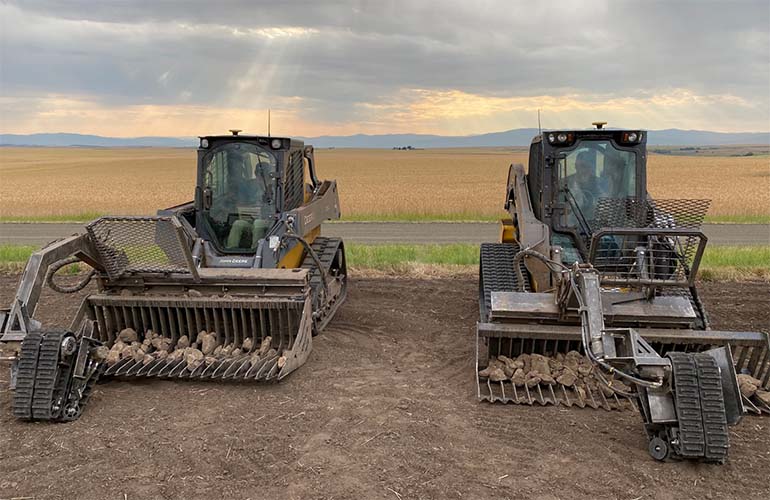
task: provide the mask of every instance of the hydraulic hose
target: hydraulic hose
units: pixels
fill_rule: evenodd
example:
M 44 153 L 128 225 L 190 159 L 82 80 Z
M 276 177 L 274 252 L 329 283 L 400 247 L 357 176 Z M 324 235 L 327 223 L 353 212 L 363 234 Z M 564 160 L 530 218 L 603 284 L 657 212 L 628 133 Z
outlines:
M 321 262 L 316 253 L 308 242 L 303 238 L 292 231 L 290 225 L 286 223 L 287 232 L 281 237 L 283 238 L 293 239 L 299 242 L 310 256 L 318 268 L 320 274 L 325 296 L 328 296 L 329 292 L 327 278 L 327 274 Z
M 568 267 L 551 259 L 550 259 L 541 253 L 531 249 L 530 247 L 525 249 L 521 250 L 514 256 L 513 263 L 518 280 L 519 291 L 524 291 L 523 288 L 525 281 L 520 263 L 525 256 L 530 256 L 542 261 L 551 271 L 557 273 L 565 271 L 570 271 Z
M 657 388 L 661 387 L 662 383 L 645 380 L 626 373 L 597 358 L 590 348 L 590 342 L 589 333 L 586 327 L 584 326 L 587 322 L 587 310 L 580 290 L 575 280 L 575 276 L 574 271 L 570 269 L 565 265 L 552 260 L 541 253 L 528 248 L 520 251 L 514 256 L 514 267 L 519 279 L 519 283 L 523 283 L 523 275 L 519 263 L 524 256 L 530 256 L 542 261 L 545 264 L 554 272 L 567 272 L 569 275 L 569 282 L 579 304 L 579 312 L 581 316 L 581 336 L 584 349 L 589 360 L 600 368 L 612 374 L 616 374 L 620 377 L 635 384 L 649 388 Z M 631 395 L 613 388 L 600 371 L 598 371 L 599 379 L 612 390 L 623 395 Z
M 52 289 L 57 292 L 66 294 L 75 293 L 84 289 L 97 272 L 92 268 L 83 279 L 83 280 L 76 284 L 71 286 L 67 286 L 56 283 L 54 276 L 61 268 L 81 261 L 77 256 L 72 256 L 55 262 L 49 267 L 45 280 L 47 285 Z

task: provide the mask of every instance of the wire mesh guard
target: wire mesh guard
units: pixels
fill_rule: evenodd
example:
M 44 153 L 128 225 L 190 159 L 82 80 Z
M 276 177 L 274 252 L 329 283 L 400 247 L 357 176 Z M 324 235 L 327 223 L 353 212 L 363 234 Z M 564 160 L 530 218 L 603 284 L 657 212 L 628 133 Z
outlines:
M 619 228 L 602 230 L 594 233 L 591 245 L 590 260 L 594 267 L 602 274 L 602 285 L 660 285 L 683 286 L 692 285 L 707 241 L 701 232 L 676 229 L 627 229 Z
M 86 230 L 91 237 L 109 277 L 116 279 L 128 273 L 189 273 L 188 263 L 189 249 L 185 244 L 179 223 L 172 217 L 103 217 L 87 225 Z
M 700 199 L 664 199 L 660 200 L 632 198 L 599 198 L 594 213 L 594 218 L 590 225 L 594 231 L 604 228 L 616 227 L 633 228 L 683 228 L 696 229 L 700 227 L 710 204 L 710 200 Z

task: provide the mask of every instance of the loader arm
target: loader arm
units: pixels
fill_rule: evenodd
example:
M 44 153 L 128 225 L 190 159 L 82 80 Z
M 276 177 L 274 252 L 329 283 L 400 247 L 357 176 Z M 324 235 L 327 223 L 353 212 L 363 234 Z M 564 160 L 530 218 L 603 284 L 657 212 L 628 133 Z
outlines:
M 104 270 L 92 241 L 87 234 L 77 234 L 52 243 L 32 254 L 26 266 L 13 302 L 1 330 L 0 342 L 22 341 L 27 334 L 38 329 L 41 325 L 33 319 L 35 312 L 49 268 L 57 262 L 72 256 L 76 257 L 95 269 L 100 271 Z

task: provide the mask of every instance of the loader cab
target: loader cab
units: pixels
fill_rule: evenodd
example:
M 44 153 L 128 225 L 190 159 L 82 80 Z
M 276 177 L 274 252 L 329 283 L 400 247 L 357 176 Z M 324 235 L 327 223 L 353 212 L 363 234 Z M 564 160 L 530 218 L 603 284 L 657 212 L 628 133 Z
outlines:
M 646 131 L 633 130 L 615 130 L 599 128 L 587 130 L 546 131 L 534 138 L 531 144 L 527 179 L 533 211 L 536 217 L 551 228 L 554 237 L 558 239 L 566 236 L 584 251 L 583 245 L 596 225 L 596 209 L 601 199 L 614 198 L 646 198 Z
M 231 131 L 233 135 L 200 137 L 198 152 L 198 169 L 195 202 L 195 228 L 210 248 L 218 254 L 254 255 L 259 245 L 269 234 L 279 220 L 281 213 L 295 209 L 303 203 L 305 190 L 305 162 L 304 145 L 301 141 L 284 138 L 239 135 L 238 131 Z M 237 264 L 232 256 L 222 259 L 223 266 L 232 261 Z

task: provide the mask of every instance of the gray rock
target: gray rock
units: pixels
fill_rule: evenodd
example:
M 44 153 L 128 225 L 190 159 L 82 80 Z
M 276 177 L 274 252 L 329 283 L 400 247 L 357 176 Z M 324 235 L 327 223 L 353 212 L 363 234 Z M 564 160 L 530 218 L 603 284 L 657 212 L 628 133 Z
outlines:
M 532 354 L 530 359 L 531 361 L 531 370 L 538 373 L 542 375 L 551 375 L 551 372 L 548 358 L 539 354 Z
M 567 367 L 565 367 L 560 376 L 556 380 L 556 382 L 563 385 L 567 387 L 572 387 L 577 380 L 577 376 L 574 371 Z
M 120 331 L 117 338 L 125 343 L 131 344 L 130 343 L 138 341 L 138 334 L 133 328 L 127 328 Z

